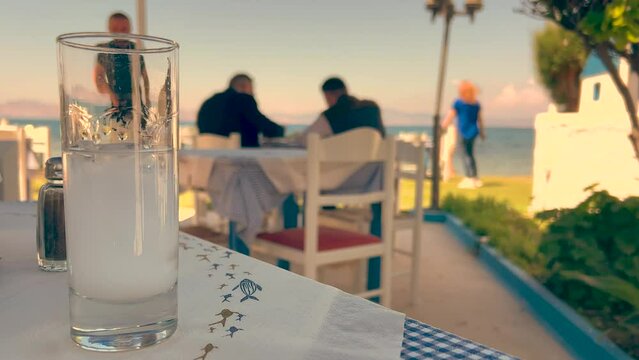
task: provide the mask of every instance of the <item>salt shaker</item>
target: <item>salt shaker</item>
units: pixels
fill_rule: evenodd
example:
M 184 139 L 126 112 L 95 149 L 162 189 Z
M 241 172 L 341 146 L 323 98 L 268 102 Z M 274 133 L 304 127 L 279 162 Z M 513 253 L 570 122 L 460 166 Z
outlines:
M 37 249 L 38 265 L 42 271 L 67 271 L 64 211 L 63 182 L 63 174 L 62 161 L 60 157 L 52 157 L 46 161 L 45 168 L 45 175 L 47 182 L 41 188 L 39 192 L 38 203 Z

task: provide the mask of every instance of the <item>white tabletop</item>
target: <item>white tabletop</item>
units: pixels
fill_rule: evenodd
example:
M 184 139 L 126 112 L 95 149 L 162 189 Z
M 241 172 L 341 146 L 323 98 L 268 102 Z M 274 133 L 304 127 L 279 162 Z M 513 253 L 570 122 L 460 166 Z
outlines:
M 164 343 L 138 351 L 113 354 L 95 353 L 75 347 L 69 336 L 67 273 L 44 273 L 37 269 L 35 254 L 35 203 L 0 203 L 0 325 L 0 358 L 7 359 L 186 359 L 191 360 L 202 355 L 202 349 L 211 344 L 218 347 L 206 360 L 235 359 L 396 359 L 400 357 L 404 328 L 404 316 L 400 314 L 332 288 L 187 235 L 181 234 L 179 286 L 179 330 Z M 244 315 L 241 319 L 233 318 L 233 325 L 244 329 L 232 337 L 227 336 L 228 326 L 210 331 L 210 325 L 224 307 Z M 240 301 L 242 295 L 231 290 L 244 278 L 259 284 L 263 289 L 254 295 L 260 300 Z M 230 303 L 222 303 L 225 294 L 232 294 Z M 219 270 L 211 270 L 213 263 L 218 264 Z M 229 285 L 223 290 L 218 289 L 223 283 Z M 235 270 L 231 270 L 231 265 L 237 265 Z

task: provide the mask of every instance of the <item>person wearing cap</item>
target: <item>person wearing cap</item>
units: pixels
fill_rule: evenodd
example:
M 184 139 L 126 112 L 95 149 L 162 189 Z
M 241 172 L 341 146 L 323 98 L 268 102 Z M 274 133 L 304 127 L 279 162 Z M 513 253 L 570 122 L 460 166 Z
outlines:
M 384 137 L 386 133 L 383 123 L 379 106 L 374 101 L 368 100 L 361 100 L 349 94 L 346 86 L 343 80 L 337 77 L 331 77 L 322 84 L 321 89 L 328 107 L 329 108 L 322 112 L 316 121 L 305 130 L 304 135 L 311 133 L 318 133 L 322 137 L 326 137 L 339 134 L 356 128 L 367 127 L 377 130 Z

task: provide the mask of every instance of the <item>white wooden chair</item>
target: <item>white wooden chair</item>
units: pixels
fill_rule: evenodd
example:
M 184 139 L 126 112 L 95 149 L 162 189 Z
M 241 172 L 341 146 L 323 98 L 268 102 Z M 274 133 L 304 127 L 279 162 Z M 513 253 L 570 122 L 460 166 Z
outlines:
M 421 232 L 423 221 L 423 187 L 425 176 L 425 170 L 424 161 L 426 149 L 424 142 L 410 143 L 402 141 L 396 142 L 397 180 L 397 190 L 396 215 L 394 220 L 395 228 L 395 236 L 399 230 L 411 229 L 412 233 L 411 250 L 401 249 L 395 245 L 394 252 L 398 254 L 410 257 L 411 261 L 410 280 L 410 296 L 412 305 L 418 303 L 418 291 L 420 279 L 421 237 Z M 415 181 L 414 197 L 414 202 L 408 211 L 401 211 L 399 207 L 401 196 L 401 186 L 400 184 L 402 179 L 409 179 Z M 406 273 L 395 273 L 394 276 L 406 275 Z
M 24 126 L 25 137 L 31 141 L 31 151 L 35 154 L 38 159 L 38 164 L 40 169 L 44 169 L 44 165 L 46 161 L 51 155 L 51 129 L 47 126 L 41 126 L 35 127 L 31 125 Z
M 0 174 L 3 178 L 0 182 L 0 201 L 28 201 L 29 195 L 27 172 L 27 140 L 23 128 L 18 127 L 13 130 L 0 130 Z
M 193 145 L 197 149 L 236 149 L 240 147 L 240 135 L 237 133 L 233 133 L 228 137 L 211 134 L 200 134 L 195 136 Z M 194 190 L 194 205 L 195 209 L 194 220 L 194 225 L 198 225 L 202 223 L 206 223 L 207 207 L 207 203 L 209 200 L 208 194 L 204 191 Z M 201 220 L 204 216 L 205 220 Z
M 198 128 L 195 126 L 186 126 L 180 128 L 179 135 L 180 149 L 191 149 L 195 147 L 195 140 L 198 135 Z
M 391 302 L 393 229 L 395 145 L 393 137 L 382 139 L 378 132 L 372 129 L 361 128 L 321 140 L 317 134 L 309 134 L 308 139 L 308 149 L 307 172 L 308 181 L 304 207 L 305 227 L 277 232 L 260 234 L 252 246 L 252 250 L 290 261 L 291 263 L 302 265 L 303 275 L 312 279 L 317 279 L 318 267 L 330 264 L 381 256 L 382 260 L 381 288 L 356 294 L 366 298 L 380 295 L 383 306 L 390 306 Z M 331 195 L 322 194 L 320 187 L 320 169 L 332 163 L 364 163 L 383 162 L 384 166 L 383 190 L 359 194 Z M 378 203 L 382 203 L 382 239 L 371 235 L 333 228 L 320 226 L 318 220 L 321 207 L 328 205 L 350 205 Z
M 396 277 L 410 275 L 410 301 L 412 305 L 418 303 L 418 290 L 420 281 L 421 237 L 421 230 L 423 222 L 423 209 L 422 205 L 423 191 L 423 185 L 425 178 L 425 167 L 424 163 L 426 151 L 426 143 L 420 139 L 411 139 L 411 141 L 396 141 L 396 211 L 394 220 L 396 237 L 398 231 L 412 230 L 410 250 L 404 249 L 394 245 L 394 253 L 410 258 L 410 270 L 405 272 L 397 272 L 392 275 Z M 321 211 L 320 224 L 360 232 L 368 231 L 372 215 L 368 208 L 342 208 L 329 211 Z M 401 190 L 401 179 L 413 180 L 415 184 L 413 196 L 414 200 L 412 207 L 403 211 L 400 208 Z M 364 267 L 359 273 L 360 286 L 365 280 L 366 272 Z

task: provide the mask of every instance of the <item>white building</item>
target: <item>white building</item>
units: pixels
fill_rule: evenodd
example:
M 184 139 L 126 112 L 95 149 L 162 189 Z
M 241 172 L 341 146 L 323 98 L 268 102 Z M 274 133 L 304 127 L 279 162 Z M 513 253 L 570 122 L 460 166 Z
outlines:
M 557 113 L 554 105 L 550 105 L 548 111 L 537 115 L 535 122 L 535 141 L 533 175 L 533 189 L 531 211 L 535 212 L 548 209 L 574 207 L 590 194 L 583 189 L 597 183 L 597 189 L 609 191 L 613 195 L 623 198 L 632 195 L 639 195 L 639 163 L 628 137 L 631 128 L 624 102 L 613 82 L 598 57 L 591 55 L 588 59 L 582 73 L 579 111 L 575 113 Z M 633 96 L 637 104 L 639 87 L 636 75 L 631 74 L 626 61 L 617 61 L 617 68 L 622 78 L 633 90 Z

